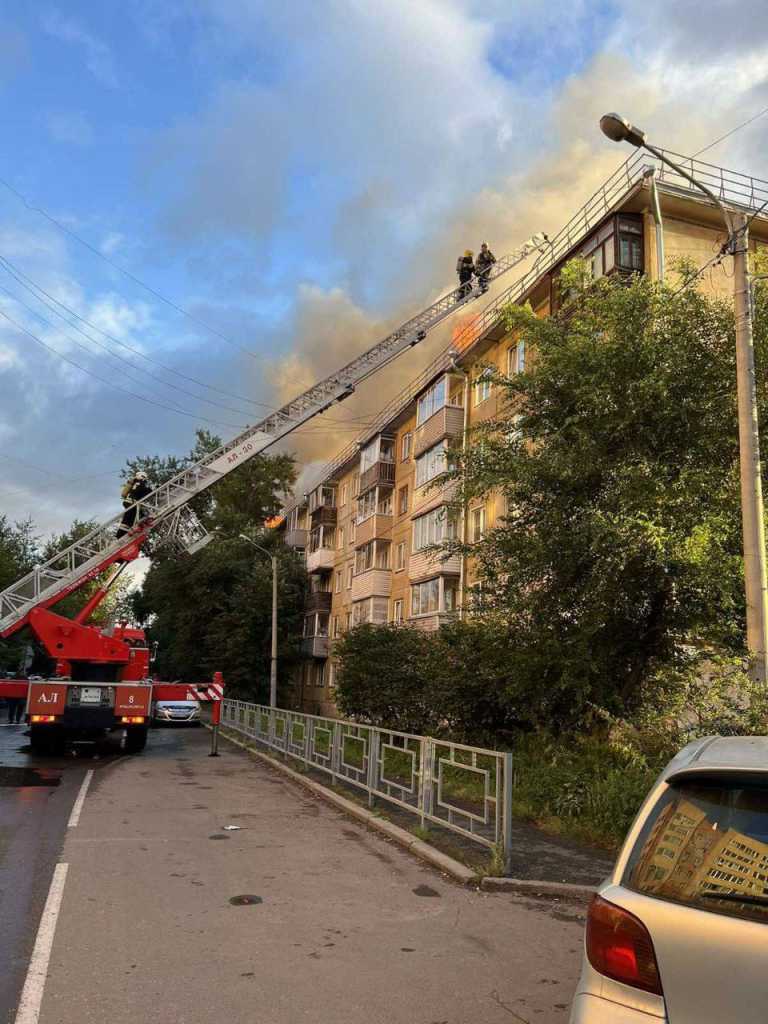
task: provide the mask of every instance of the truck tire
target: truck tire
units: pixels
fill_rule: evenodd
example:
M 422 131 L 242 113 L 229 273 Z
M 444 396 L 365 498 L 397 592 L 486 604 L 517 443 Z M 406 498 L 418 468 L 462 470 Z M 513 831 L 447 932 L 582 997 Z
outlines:
M 63 751 L 64 739 L 60 734 L 58 730 L 54 730 L 49 726 L 30 726 L 30 747 L 33 754 L 48 756 L 59 754 Z
M 148 732 L 148 726 L 134 726 L 126 728 L 125 732 L 124 751 L 128 754 L 134 754 L 143 751 L 146 745 Z

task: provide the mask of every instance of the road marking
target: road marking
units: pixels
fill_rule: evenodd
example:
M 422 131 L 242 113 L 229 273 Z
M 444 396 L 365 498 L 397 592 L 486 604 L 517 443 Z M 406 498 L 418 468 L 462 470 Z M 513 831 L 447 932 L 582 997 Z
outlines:
M 78 825 L 86 794 L 94 773 L 92 769 L 87 771 L 82 783 L 71 812 L 67 827 L 72 829 Z
M 67 863 L 60 863 L 56 865 L 38 930 L 33 951 L 22 992 L 14 1024 L 37 1024 L 39 1017 L 47 975 L 49 962 L 68 869 Z

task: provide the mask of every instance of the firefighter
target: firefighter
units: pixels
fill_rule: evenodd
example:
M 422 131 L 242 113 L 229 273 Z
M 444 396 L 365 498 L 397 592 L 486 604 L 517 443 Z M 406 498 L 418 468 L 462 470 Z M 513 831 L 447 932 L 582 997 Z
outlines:
M 472 275 L 476 273 L 473 258 L 473 254 L 471 250 L 465 250 L 464 255 L 457 260 L 456 270 L 459 278 L 459 282 L 460 294 L 459 299 L 460 301 L 469 296 L 472 286 Z
M 25 710 L 26 702 L 24 698 L 20 697 L 7 697 L 7 704 L 8 724 L 20 724 Z
M 136 521 L 146 515 L 145 511 L 137 508 L 135 504 L 150 494 L 152 489 L 148 481 L 147 474 L 143 471 L 137 471 L 124 485 L 121 492 L 122 502 L 125 511 L 116 535 L 119 538 L 125 535 L 135 525 Z
M 489 278 L 491 267 L 496 262 L 496 258 L 489 248 L 486 242 L 483 242 L 475 264 L 476 272 L 480 287 L 481 293 L 485 293 L 488 289 L 489 285 Z

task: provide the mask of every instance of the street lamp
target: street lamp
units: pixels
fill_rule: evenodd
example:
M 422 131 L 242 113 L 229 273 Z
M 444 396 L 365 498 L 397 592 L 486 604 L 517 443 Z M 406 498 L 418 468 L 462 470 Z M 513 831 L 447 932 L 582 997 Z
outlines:
M 748 259 L 748 236 L 749 220 L 743 212 L 728 208 L 717 195 L 660 150 L 648 143 L 644 132 L 617 113 L 607 113 L 600 120 L 600 128 L 607 137 L 615 142 L 626 141 L 638 148 L 644 148 L 707 196 L 720 211 L 729 235 L 727 246 L 734 258 L 734 289 L 741 497 L 747 625 L 747 643 L 751 654 L 753 673 L 757 681 L 765 684 L 768 678 L 766 659 L 768 655 L 768 586 L 766 580 L 766 561 L 759 439 Z
M 272 568 L 272 604 L 271 637 L 270 691 L 269 703 L 271 708 L 277 707 L 277 624 L 278 620 L 277 597 L 278 569 L 278 561 L 276 556 L 244 534 L 239 534 L 240 539 L 247 542 L 270 559 Z

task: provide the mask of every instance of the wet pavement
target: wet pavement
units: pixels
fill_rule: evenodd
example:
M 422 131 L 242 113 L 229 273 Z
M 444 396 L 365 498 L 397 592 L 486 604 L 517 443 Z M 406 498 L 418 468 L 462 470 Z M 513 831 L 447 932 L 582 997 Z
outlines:
M 220 759 L 208 758 L 209 735 L 201 730 L 153 733 L 144 755 L 117 758 L 96 773 L 76 829 L 69 829 L 58 857 L 68 868 L 39 1024 L 208 1024 L 221 1019 L 229 1024 L 293 1024 L 297 1021 L 381 1024 L 565 1024 L 581 960 L 583 917 L 582 910 L 505 894 L 462 888 L 229 744 L 222 742 Z M 48 790 L 54 801 L 70 779 L 65 773 L 59 787 Z
M 15 1019 L 17 1002 L 55 865 L 59 860 L 70 814 L 87 771 L 93 769 L 95 783 L 125 757 L 117 741 L 110 740 L 96 748 L 88 746 L 64 757 L 33 756 L 29 748 L 26 725 L 8 725 L 2 721 L 0 732 L 0 1024 L 11 1024 Z M 177 747 L 178 738 L 168 731 L 152 732 L 153 757 L 159 757 Z

